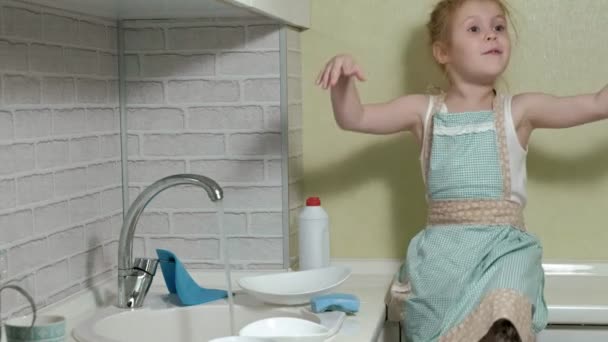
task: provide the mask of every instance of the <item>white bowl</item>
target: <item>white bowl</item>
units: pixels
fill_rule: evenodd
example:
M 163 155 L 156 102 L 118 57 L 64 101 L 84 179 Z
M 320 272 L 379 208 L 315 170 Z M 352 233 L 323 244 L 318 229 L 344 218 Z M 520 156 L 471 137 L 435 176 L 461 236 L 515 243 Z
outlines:
M 239 335 L 245 337 L 268 338 L 274 342 L 320 342 L 324 341 L 332 335 L 332 331 L 322 325 L 306 320 L 288 317 L 274 317 L 261 320 L 251 323 L 240 330 Z
M 281 273 L 257 276 L 244 277 L 238 280 L 239 286 L 248 293 L 264 302 L 283 305 L 293 305 L 308 304 L 311 298 L 317 295 L 328 293 L 341 284 L 350 276 L 351 272 L 350 268 L 343 266 L 332 266 L 328 267 L 303 271 Z
M 224 337 L 213 339 L 207 342 L 266 342 L 270 341 L 268 339 L 252 337 L 244 336 L 226 336 L 228 337 Z

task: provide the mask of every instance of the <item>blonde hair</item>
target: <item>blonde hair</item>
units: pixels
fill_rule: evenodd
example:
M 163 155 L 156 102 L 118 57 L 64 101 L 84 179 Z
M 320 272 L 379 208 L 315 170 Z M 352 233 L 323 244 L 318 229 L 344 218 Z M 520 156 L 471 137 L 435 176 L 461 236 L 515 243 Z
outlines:
M 436 42 L 449 42 L 449 31 L 454 14 L 462 5 L 471 0 L 440 0 L 436 5 L 430 16 L 430 20 L 427 24 L 427 28 L 429 33 L 431 46 Z M 491 1 L 497 4 L 510 21 L 511 16 L 511 12 L 504 0 L 475 0 L 478 1 Z

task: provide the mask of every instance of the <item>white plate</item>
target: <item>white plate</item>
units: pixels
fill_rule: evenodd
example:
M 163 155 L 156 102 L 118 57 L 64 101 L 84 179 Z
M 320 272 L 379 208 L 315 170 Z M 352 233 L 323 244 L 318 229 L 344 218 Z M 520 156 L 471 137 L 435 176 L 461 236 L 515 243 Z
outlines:
M 328 293 L 341 284 L 351 275 L 351 269 L 345 266 L 332 266 L 328 267 L 303 271 L 281 273 L 257 276 L 245 277 L 238 280 L 239 286 L 248 293 L 265 302 L 270 303 L 284 305 L 292 305 L 307 304 L 313 296 Z

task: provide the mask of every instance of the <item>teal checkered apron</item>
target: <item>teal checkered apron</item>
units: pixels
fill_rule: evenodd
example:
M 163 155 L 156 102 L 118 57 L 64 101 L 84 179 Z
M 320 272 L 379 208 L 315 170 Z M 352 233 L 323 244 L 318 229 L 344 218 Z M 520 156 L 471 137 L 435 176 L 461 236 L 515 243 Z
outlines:
M 539 239 L 525 230 L 521 205 L 510 199 L 511 188 L 503 106 L 505 98 L 497 94 L 493 111 L 454 113 L 440 113 L 444 100 L 444 95 L 436 97 L 424 138 L 422 159 L 429 209 L 428 225 L 410 241 L 404 266 L 399 275 L 400 282 L 409 284 L 410 292 L 404 304 L 404 330 L 407 341 L 418 342 L 443 341 L 475 342 L 482 338 L 497 320 L 509 319 L 524 342 L 535 340 L 535 335 L 545 327 L 547 322 L 547 310 L 543 295 L 544 277 L 541 260 L 542 248 Z

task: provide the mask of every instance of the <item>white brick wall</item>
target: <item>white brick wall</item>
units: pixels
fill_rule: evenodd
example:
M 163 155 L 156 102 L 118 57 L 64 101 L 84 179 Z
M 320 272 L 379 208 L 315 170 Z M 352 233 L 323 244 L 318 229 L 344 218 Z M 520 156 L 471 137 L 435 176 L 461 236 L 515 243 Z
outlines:
M 272 78 L 266 78 L 262 79 L 251 79 L 245 80 L 243 84 L 244 92 L 243 96 L 245 100 L 250 101 L 273 102 L 277 103 L 280 99 L 280 83 L 278 79 Z
M 23 110 L 14 110 L 15 139 L 36 138 L 43 138 L 51 135 L 52 130 L 51 111 L 48 109 L 27 109 Z
M 223 129 L 227 130 L 236 129 L 246 130 L 253 129 L 262 130 L 264 127 L 264 116 L 263 118 L 264 108 L 261 106 L 217 106 L 209 107 L 197 107 L 189 108 L 188 113 L 188 127 L 195 130 L 216 129 Z
M 60 197 L 77 195 L 86 192 L 87 181 L 87 177 L 86 168 L 76 168 L 74 169 L 64 170 L 56 172 L 54 176 L 55 186 L 55 194 Z
M 37 104 L 41 102 L 40 80 L 38 78 L 30 76 L 5 74 L 3 78 L 4 92 L 4 102 L 6 105 L 25 104 Z
M 84 239 L 85 245 L 85 249 L 89 249 L 103 245 L 108 241 L 113 238 L 113 232 L 116 227 L 119 229 L 122 223 L 122 216 L 119 214 L 114 216 L 101 219 L 85 225 L 85 235 Z M 104 255 L 104 258 L 109 256 Z
M 59 167 L 68 163 L 69 159 L 69 140 L 51 140 L 49 141 L 42 141 L 36 144 L 36 163 L 38 168 L 45 169 Z
M 163 83 L 159 82 L 150 82 L 127 82 L 127 104 L 160 104 L 164 102 L 164 90 Z
M 180 235 L 201 235 L 199 234 L 219 235 L 219 230 L 218 217 L 217 213 L 195 212 L 189 211 L 191 212 L 176 212 L 172 213 L 172 223 L 173 233 Z M 224 217 L 224 227 L 228 235 L 242 235 L 247 233 L 247 214 L 243 213 L 227 213 Z
M 174 157 L 177 155 L 194 156 L 201 155 L 224 155 L 225 151 L 224 135 L 218 134 L 192 133 L 178 133 L 174 134 L 147 134 L 143 135 L 141 156 L 170 156 Z
M 11 213 L 0 216 L 0 227 L 2 227 L 2 231 L 1 240 L 7 243 L 10 243 L 32 235 L 33 231 L 33 218 L 31 210 L 26 209 L 21 211 Z
M 235 102 L 239 100 L 240 92 L 238 82 L 230 80 L 173 80 L 168 82 L 167 90 L 169 103 L 176 104 L 216 102 Z
M 133 108 L 128 110 L 128 120 L 127 124 L 130 130 L 152 130 L 175 129 L 184 129 L 184 114 L 180 109 L 172 108 Z
M 161 213 L 149 212 L 143 214 L 140 218 L 138 225 L 138 232 L 145 234 L 167 234 L 170 232 L 169 225 L 169 215 L 166 213 Z
M 0 175 L 21 172 L 33 168 L 35 159 L 34 156 L 34 144 L 23 143 L 25 144 L 0 145 Z
M 53 234 L 48 237 L 49 251 L 49 257 L 54 260 L 61 259 L 84 250 L 84 227 L 80 226 L 68 230 Z
M 81 132 L 85 130 L 86 125 L 85 108 L 71 108 L 69 109 L 64 109 L 54 110 L 52 117 L 53 127 L 53 135 L 68 135 L 77 133 Z M 82 86 L 82 84 L 78 84 L 78 86 Z
M 90 162 L 96 160 L 100 158 L 100 148 L 99 137 L 95 136 L 90 137 L 77 138 L 70 140 L 70 160 L 75 163 L 86 162 Z
M 258 235 L 263 235 L 282 236 L 282 217 L 281 213 L 255 212 L 251 214 L 250 233 Z
M 173 249 L 181 259 L 193 267 L 214 268 L 221 266 L 221 248 L 229 248 L 236 268 L 264 267 L 281 267 L 283 263 L 281 181 L 279 171 L 281 157 L 279 63 L 279 26 L 264 22 L 206 21 L 129 22 L 126 34 L 128 89 L 128 120 L 129 134 L 135 141 L 129 157 L 129 184 L 140 189 L 164 176 L 184 172 L 198 173 L 215 179 L 224 188 L 224 228 L 230 238 L 228 246 L 220 247 L 218 222 L 215 204 L 210 201 L 202 189 L 187 187 L 166 190 L 153 200 L 140 223 L 136 235 L 144 239 L 147 256 L 155 256 L 155 248 Z
M 276 75 L 279 68 L 279 52 L 229 52 L 220 54 L 219 59 L 219 64 L 218 69 L 220 74 L 227 75 Z
M 61 77 L 44 77 L 42 81 L 42 99 L 43 103 L 52 104 L 67 104 L 75 102 L 76 94 L 74 79 Z
M 283 242 L 282 238 L 243 237 L 239 237 L 237 238 L 231 238 L 228 240 L 229 252 L 231 260 L 240 261 L 274 261 L 277 254 L 282 255 L 282 246 Z
M 189 76 L 209 76 L 215 73 L 214 65 L 215 55 L 209 54 L 191 55 L 169 54 L 158 54 L 154 55 L 146 54 L 140 57 L 141 75 L 145 77 Z
M 65 61 L 63 55 L 63 48 L 57 45 L 35 44 L 30 44 L 29 57 L 30 66 L 32 71 L 60 73 L 65 71 Z
M 63 260 L 59 262 L 45 267 L 36 272 L 35 281 L 37 285 L 36 292 L 36 300 L 41 301 L 47 298 L 48 296 L 65 289 L 65 280 L 69 278 L 69 264 L 67 260 Z
M 279 46 L 279 32 L 274 25 L 252 25 L 248 27 L 248 34 L 247 47 L 250 49 L 273 49 Z
M 202 160 L 198 161 L 194 160 L 190 163 L 190 172 L 206 175 L 218 182 L 240 182 L 244 183 L 251 182 L 262 182 L 265 180 L 264 167 L 264 160 Z
M 0 62 L 4 69 L 8 70 L 12 70 L 19 71 L 27 70 L 27 45 L 22 43 L 16 43 L 4 41 L 0 41 Z
M 125 29 L 125 42 L 127 49 L 140 50 L 156 50 L 163 49 L 164 45 L 163 30 L 160 28 L 145 28 L 141 29 Z
M 2 292 L 1 296 L 2 308 L 3 312 L 15 312 L 24 307 L 28 305 L 26 299 L 22 296 L 11 290 L 7 290 Z M 35 293 L 35 289 L 34 274 L 28 274 L 23 276 L 12 279 L 12 283 L 20 286 L 33 295 Z M 40 301 L 36 300 L 37 305 Z
M 91 74 L 98 74 L 100 70 L 100 65 L 98 55 L 100 54 L 95 50 L 82 49 L 72 48 L 65 48 L 64 53 L 66 60 L 66 69 L 67 73 L 88 75 Z
M 114 225 L 121 224 L 116 218 L 120 211 L 120 153 L 118 141 L 118 115 L 114 83 L 117 77 L 115 39 L 109 35 L 115 33 L 113 22 L 71 14 L 28 4 L 18 1 L 0 0 L 0 109 L 0 249 L 8 252 L 8 279 L 0 279 L 1 283 L 14 282 L 23 284 L 41 306 L 49 304 L 92 284 L 112 270 L 113 265 L 103 262 L 104 246 L 112 242 Z M 14 293 L 7 291 L 2 294 L 2 318 L 24 310 L 28 305 Z
M 125 33 L 126 43 L 129 168 L 129 186 L 131 201 L 150 183 L 170 174 L 189 172 L 204 174 L 217 180 L 224 189 L 224 227 L 229 237 L 227 246 L 220 243 L 217 208 L 200 188 L 185 187 L 169 189 L 157 196 L 141 219 L 134 243 L 134 255 L 155 256 L 155 248 L 172 249 L 192 267 L 217 268 L 221 266 L 221 249 L 228 248 L 235 268 L 283 267 L 282 167 L 279 65 L 279 26 L 265 22 L 202 20 L 185 22 L 173 21 L 129 22 Z M 12 0 L 0 0 L 0 250 L 8 251 L 8 281 L 23 284 L 43 307 L 111 276 L 116 263 L 117 239 L 122 221 L 116 37 L 114 22 L 59 11 Z M 301 107 L 298 82 L 300 76 L 299 39 L 292 31 L 289 41 L 289 139 L 295 141 L 295 148 L 290 148 L 289 168 L 301 169 Z M 27 304 L 16 296 L 2 294 L 2 317 L 23 311 Z M 299 191 L 301 172 L 295 172 L 290 179 L 290 188 L 295 187 L 290 214 L 292 222 L 302 197 Z
M 12 116 L 10 112 L 0 111 L 0 142 L 4 141 L 8 141 L 12 140 L 14 135 L 13 130 L 14 125 Z
M 168 40 L 166 45 L 168 49 L 175 50 L 223 50 L 238 49 L 244 47 L 246 43 L 245 32 L 245 27 L 240 25 L 236 26 L 228 24 L 224 25 L 210 25 L 207 23 L 202 23 L 199 25 L 194 24 L 189 27 L 170 27 L 167 31 Z M 268 48 L 274 49 L 278 49 L 278 44 Z M 137 47 L 132 48 L 137 50 Z
M 229 154 L 237 156 L 240 155 L 260 155 L 272 157 L 280 157 L 281 151 L 281 136 L 277 133 L 235 133 L 230 135 L 229 147 Z
M 219 241 L 217 238 L 169 237 L 164 237 L 162 238 L 152 238 L 148 239 L 147 248 L 147 256 L 156 256 L 156 250 L 158 248 L 171 250 L 178 254 L 178 258 L 186 260 L 214 260 L 219 258 Z
M 42 17 L 40 11 L 31 11 L 27 9 L 10 6 L 10 7 L 3 7 L 4 34 L 8 36 L 15 36 L 23 38 L 36 39 L 42 39 Z
M 81 282 L 91 278 L 96 275 L 103 272 L 112 266 L 108 265 L 104 262 L 103 251 L 103 247 L 100 246 L 74 256 L 69 259 L 70 265 L 70 280 L 73 282 Z
M 53 196 L 53 176 L 50 172 L 46 174 L 39 174 L 23 177 L 17 179 L 18 192 L 17 197 L 17 204 L 21 205 L 25 205 L 51 199 Z
M 265 111 L 265 119 L 264 117 L 265 128 L 273 132 L 281 132 L 281 118 L 280 107 L 276 107 L 270 106 Z

